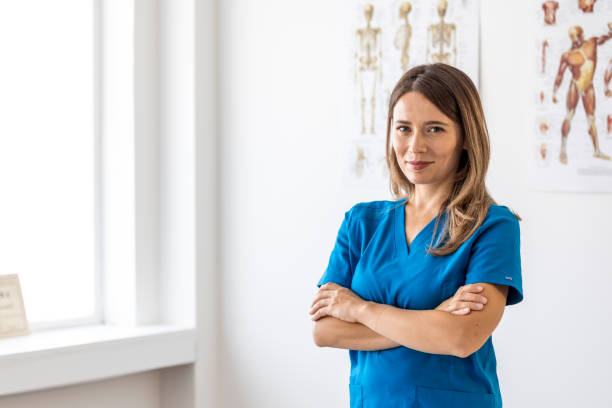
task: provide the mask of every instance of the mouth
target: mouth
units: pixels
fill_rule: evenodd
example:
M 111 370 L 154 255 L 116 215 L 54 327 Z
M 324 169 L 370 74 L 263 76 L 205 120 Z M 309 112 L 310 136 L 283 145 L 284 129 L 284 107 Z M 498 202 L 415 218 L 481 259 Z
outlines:
M 418 161 L 411 161 L 409 162 L 408 163 L 409 167 L 414 170 L 420 170 L 425 168 L 434 162 Z

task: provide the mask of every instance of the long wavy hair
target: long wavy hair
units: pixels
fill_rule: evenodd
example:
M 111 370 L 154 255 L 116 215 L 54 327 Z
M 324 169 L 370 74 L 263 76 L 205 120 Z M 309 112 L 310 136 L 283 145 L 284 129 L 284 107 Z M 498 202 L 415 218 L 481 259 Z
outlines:
M 458 166 L 450 193 L 440 208 L 429 248 L 427 252 L 432 255 L 441 256 L 454 252 L 461 245 L 477 230 L 484 220 L 491 204 L 498 205 L 489 194 L 485 185 L 485 179 L 490 156 L 490 145 L 488 131 L 478 91 L 469 77 L 462 71 L 450 65 L 442 63 L 417 65 L 404 73 L 395 86 L 390 96 L 387 122 L 386 145 L 386 159 L 390 177 L 390 190 L 396 200 L 403 198 L 402 205 L 414 195 L 415 185 L 406 178 L 398 164 L 391 140 L 394 107 L 401 96 L 412 91 L 421 93 L 445 115 L 459 125 L 467 146 L 462 151 Z M 443 246 L 431 247 L 443 214 L 447 215 L 439 241 Z M 518 220 L 522 220 L 518 214 L 511 210 Z

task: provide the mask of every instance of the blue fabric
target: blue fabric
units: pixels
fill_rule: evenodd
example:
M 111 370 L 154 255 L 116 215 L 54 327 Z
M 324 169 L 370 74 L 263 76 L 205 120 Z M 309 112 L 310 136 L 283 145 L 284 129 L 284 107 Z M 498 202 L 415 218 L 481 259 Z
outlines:
M 491 204 L 484 222 L 455 252 L 444 256 L 427 255 L 426 248 L 441 238 L 446 214 L 441 215 L 435 236 L 433 234 L 437 217 L 421 230 L 408 247 L 405 232 L 405 199 L 394 201 L 375 201 L 356 204 L 345 214 L 326 270 L 316 286 L 332 282 L 349 288 L 365 300 L 413 310 L 432 310 L 454 293 L 459 287 L 470 283 L 483 282 L 509 285 L 507 305 L 515 304 L 523 300 L 520 251 L 520 232 L 518 220 L 507 207 Z M 496 360 L 491 335 L 479 350 L 465 358 L 448 355 L 426 353 L 402 346 L 390 349 L 373 351 L 349 350 L 351 366 L 349 382 L 350 408 L 414 407 L 433 408 L 442 407 L 501 408 L 502 403 L 496 370 Z

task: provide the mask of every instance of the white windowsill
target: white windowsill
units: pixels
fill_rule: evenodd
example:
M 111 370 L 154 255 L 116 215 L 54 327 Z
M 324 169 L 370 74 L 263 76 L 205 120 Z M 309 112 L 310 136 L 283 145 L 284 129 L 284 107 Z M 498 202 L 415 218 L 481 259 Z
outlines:
M 10 338 L 0 339 L 0 396 L 86 382 L 178 365 L 193 363 L 196 358 L 196 330 L 192 327 L 169 325 L 154 325 L 129 328 L 103 325 L 79 326 L 78 327 L 34 332 L 30 335 Z

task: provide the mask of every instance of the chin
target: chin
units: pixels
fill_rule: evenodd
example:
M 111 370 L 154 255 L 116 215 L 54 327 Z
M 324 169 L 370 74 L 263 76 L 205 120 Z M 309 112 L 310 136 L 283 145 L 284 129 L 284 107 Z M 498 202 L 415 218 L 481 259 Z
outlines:
M 431 181 L 429 177 L 424 177 L 420 175 L 419 175 L 415 177 L 414 176 L 410 177 L 405 175 L 407 180 L 411 183 L 414 184 L 429 184 Z

